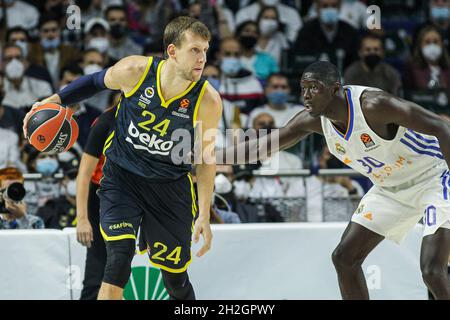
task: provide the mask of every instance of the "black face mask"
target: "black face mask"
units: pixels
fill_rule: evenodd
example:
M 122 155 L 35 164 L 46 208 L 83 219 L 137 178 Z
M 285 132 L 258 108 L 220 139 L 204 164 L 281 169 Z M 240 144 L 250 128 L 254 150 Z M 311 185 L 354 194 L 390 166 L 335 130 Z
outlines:
M 87 10 L 90 6 L 92 2 L 92 0 L 77 0 L 76 3 L 80 8 L 82 12 L 83 11 Z
M 381 58 L 379 55 L 375 54 L 369 54 L 371 55 L 364 56 L 364 63 L 372 70 L 381 62 Z
M 119 39 L 123 37 L 127 34 L 127 28 L 121 24 L 114 24 L 110 26 L 110 32 L 111 36 L 115 39 Z
M 5 94 L 5 93 L 2 89 L 0 92 L 0 107 L 2 104 L 2 102 L 4 98 Z
M 242 36 L 239 38 L 240 42 L 244 48 L 249 49 L 253 49 L 255 46 L 258 40 L 256 37 L 252 36 Z

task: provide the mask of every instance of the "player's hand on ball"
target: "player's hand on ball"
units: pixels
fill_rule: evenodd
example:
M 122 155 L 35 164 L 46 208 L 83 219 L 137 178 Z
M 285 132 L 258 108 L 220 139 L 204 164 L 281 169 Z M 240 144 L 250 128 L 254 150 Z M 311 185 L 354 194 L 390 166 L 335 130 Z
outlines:
M 197 257 L 200 257 L 204 255 L 210 249 L 212 240 L 212 234 L 210 226 L 209 218 L 207 219 L 203 218 L 200 216 L 195 223 L 194 230 L 194 243 L 198 243 L 200 236 L 200 234 L 202 234 L 204 241 L 204 243 L 202 247 L 197 253 Z
M 59 96 L 55 94 L 41 101 L 38 101 L 34 103 L 31 109 L 25 116 L 23 120 L 23 133 L 25 138 L 28 138 L 27 125 L 29 120 L 32 115 L 33 111 L 39 106 L 43 105 L 50 102 L 51 103 L 56 103 L 61 104 L 61 100 Z
M 92 247 L 91 246 L 91 242 L 93 241 L 93 233 L 91 225 L 88 219 L 82 219 L 77 221 L 77 241 L 88 248 Z

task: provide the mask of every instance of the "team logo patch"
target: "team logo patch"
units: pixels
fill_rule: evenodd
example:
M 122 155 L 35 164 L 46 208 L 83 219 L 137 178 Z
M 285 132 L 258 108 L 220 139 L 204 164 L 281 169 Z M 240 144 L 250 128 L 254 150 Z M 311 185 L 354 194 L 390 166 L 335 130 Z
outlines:
M 367 133 L 363 133 L 360 137 L 361 141 L 363 142 L 367 149 L 375 145 L 374 141 L 372 139 Z
M 373 219 L 373 216 L 371 212 L 369 212 L 363 215 L 364 217 L 365 218 L 370 221 L 374 220 Z
M 364 208 L 364 204 L 362 204 L 357 208 L 356 213 L 357 214 L 361 214 L 363 212 Z
M 147 87 L 144 92 L 145 96 L 148 98 L 152 98 L 154 96 L 155 92 L 153 87 Z
M 340 144 L 338 143 L 335 144 L 336 150 L 339 154 L 344 155 L 346 152 L 345 148 Z

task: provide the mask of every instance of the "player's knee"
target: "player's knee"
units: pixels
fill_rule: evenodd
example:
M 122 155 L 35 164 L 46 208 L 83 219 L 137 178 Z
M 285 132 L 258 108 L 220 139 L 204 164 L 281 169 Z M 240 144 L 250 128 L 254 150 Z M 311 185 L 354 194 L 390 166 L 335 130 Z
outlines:
M 111 284 L 123 288 L 124 288 L 129 278 L 131 271 L 131 264 L 135 251 L 135 241 L 131 239 L 125 239 L 123 240 L 106 242 L 107 257 L 103 282 Z
M 186 271 L 181 273 L 172 273 L 162 270 L 161 271 L 165 287 L 171 299 L 180 300 L 195 300 L 195 296 L 193 288 L 191 283 L 190 283 L 188 275 Z
M 351 268 L 356 267 L 361 265 L 364 259 L 357 256 L 350 249 L 346 247 L 341 244 L 339 244 L 335 249 L 332 254 L 332 259 L 333 263 L 336 268 Z
M 433 285 L 441 282 L 442 281 L 446 282 L 447 281 L 447 269 L 431 263 L 423 263 L 421 266 L 422 277 L 425 283 L 429 286 L 433 286 Z

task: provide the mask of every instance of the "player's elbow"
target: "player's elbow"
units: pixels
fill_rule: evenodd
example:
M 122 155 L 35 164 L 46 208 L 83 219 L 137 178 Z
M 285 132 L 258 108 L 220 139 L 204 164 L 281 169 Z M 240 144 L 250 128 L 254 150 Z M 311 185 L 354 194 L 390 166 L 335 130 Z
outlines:
M 432 129 L 432 135 L 436 136 L 439 139 L 445 139 L 450 142 L 450 121 L 447 121 L 449 120 L 442 118 L 440 118 L 434 122 L 431 129 Z

